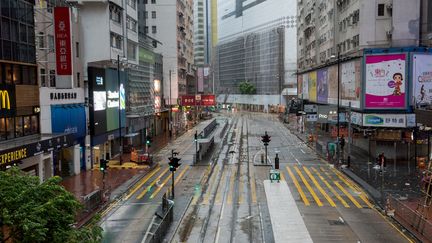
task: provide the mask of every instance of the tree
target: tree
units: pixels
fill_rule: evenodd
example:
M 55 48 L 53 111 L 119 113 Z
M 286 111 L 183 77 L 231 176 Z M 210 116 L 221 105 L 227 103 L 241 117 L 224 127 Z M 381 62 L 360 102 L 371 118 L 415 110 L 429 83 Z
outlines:
M 249 81 L 245 80 L 247 81 L 244 81 L 240 82 L 239 87 L 240 93 L 243 94 L 256 94 L 256 88 L 253 84 L 249 83 Z
M 78 210 L 82 207 L 72 194 L 59 184 L 62 178 L 58 177 L 53 177 L 42 183 L 39 182 L 39 178 L 35 176 L 28 176 L 17 167 L 13 167 L 5 171 L 0 171 L 0 242 L 97 242 L 101 240 L 102 229 L 98 226 L 91 226 L 80 229 L 75 229 L 73 225 L 75 221 L 75 216 Z

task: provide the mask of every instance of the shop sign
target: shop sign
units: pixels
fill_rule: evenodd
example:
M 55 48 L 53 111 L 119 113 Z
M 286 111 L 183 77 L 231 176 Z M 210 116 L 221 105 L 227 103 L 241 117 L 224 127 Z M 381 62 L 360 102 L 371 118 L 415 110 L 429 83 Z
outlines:
M 194 106 L 195 104 L 195 96 L 191 95 L 184 95 L 182 96 L 181 97 L 181 106 Z
M 306 121 L 310 122 L 314 122 L 318 121 L 318 115 L 316 114 L 307 114 L 306 117 Z
M 72 99 L 76 99 L 77 97 L 77 93 L 75 92 L 51 92 L 50 95 L 50 99 L 53 100 L 57 100 Z
M 363 125 L 363 114 L 361 113 L 355 112 L 351 112 L 351 117 L 350 115 L 351 123 L 353 124 L 361 126 Z
M 406 114 L 364 114 L 363 117 L 363 124 L 364 126 L 383 127 L 394 127 L 405 128 L 406 126 Z
M 216 104 L 216 100 L 215 95 L 211 94 L 209 95 L 201 95 L 201 100 L 200 105 L 205 106 L 215 106 Z
M 72 75 L 71 58 L 71 45 L 70 22 L 70 12 L 69 7 L 54 7 L 54 23 L 56 51 L 56 67 L 57 75 Z
M 330 111 L 330 112 L 328 116 L 328 122 L 334 122 L 336 123 L 338 118 L 337 115 L 337 111 Z M 342 122 L 346 122 L 346 114 L 341 112 L 339 114 L 339 121 Z
M 328 106 L 318 106 L 318 122 L 323 123 L 327 123 L 328 121 L 330 112 L 333 112 L 334 109 Z
M 416 114 L 406 114 L 406 119 L 407 127 L 416 127 Z
M 15 113 L 16 108 L 15 91 L 15 86 L 13 85 L 5 84 L 1 84 L 0 87 L 0 115 L 5 116 L 13 116 Z
M 304 105 L 304 111 L 307 113 L 317 113 L 317 105 L 307 104 L 309 105 Z
M 45 152 L 49 152 L 55 149 L 59 149 L 63 147 L 69 147 L 73 145 L 73 138 L 72 134 L 65 135 L 36 142 L 25 145 L 20 146 L 10 149 L 4 150 L 0 152 L 0 167 L 7 166 L 20 161 L 27 158 L 41 154 Z

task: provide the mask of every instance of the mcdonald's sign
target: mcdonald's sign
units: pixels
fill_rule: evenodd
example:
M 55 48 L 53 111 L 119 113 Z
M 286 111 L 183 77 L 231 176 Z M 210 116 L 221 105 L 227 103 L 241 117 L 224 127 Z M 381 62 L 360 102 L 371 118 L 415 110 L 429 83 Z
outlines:
M 16 102 L 15 97 L 16 99 L 15 92 L 15 86 L 13 85 L 4 84 L 0 85 L 0 115 L 3 116 L 13 116 L 15 113 L 16 108 L 15 107 Z

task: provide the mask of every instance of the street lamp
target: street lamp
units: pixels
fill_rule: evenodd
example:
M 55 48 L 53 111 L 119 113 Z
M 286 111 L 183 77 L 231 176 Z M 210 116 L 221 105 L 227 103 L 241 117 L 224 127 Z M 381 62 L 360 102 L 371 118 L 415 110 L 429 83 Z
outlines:
M 118 83 L 118 90 L 119 98 L 118 103 L 119 107 L 118 112 L 119 132 L 120 146 L 120 151 L 119 149 L 120 154 L 119 161 L 120 165 L 122 165 L 123 144 L 122 135 L 121 129 L 122 131 L 121 122 L 121 106 L 122 108 L 121 101 L 121 87 L 120 68 L 120 61 L 125 62 L 127 62 L 127 58 L 124 57 L 120 58 L 120 55 L 117 55 L 117 65 Z
M 340 53 L 339 50 L 336 57 L 334 54 L 331 57 L 332 59 L 337 58 L 337 163 L 341 162 L 340 161 L 340 150 L 339 146 L 340 128 L 340 77 L 339 73 L 340 69 Z

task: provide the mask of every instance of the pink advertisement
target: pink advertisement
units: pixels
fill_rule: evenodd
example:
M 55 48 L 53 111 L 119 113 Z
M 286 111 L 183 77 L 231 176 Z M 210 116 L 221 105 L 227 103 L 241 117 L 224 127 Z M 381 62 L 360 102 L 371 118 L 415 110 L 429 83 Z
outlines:
M 365 79 L 366 83 L 365 88 L 365 109 L 391 109 L 406 108 L 406 71 L 405 73 L 406 65 L 406 54 L 391 54 L 389 55 L 375 55 L 366 57 L 366 62 Z

